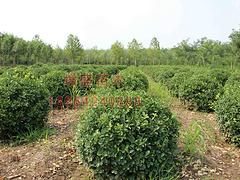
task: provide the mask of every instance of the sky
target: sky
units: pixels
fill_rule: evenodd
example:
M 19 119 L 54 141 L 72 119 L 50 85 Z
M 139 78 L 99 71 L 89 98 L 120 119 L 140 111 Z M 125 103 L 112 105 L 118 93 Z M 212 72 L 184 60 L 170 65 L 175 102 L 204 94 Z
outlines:
M 160 46 L 165 48 L 172 47 L 189 38 L 191 42 L 204 37 L 225 42 L 229 41 L 228 37 L 233 29 L 240 29 L 240 0 L 0 0 L 0 32 L 10 33 L 30 41 L 37 33 L 43 41 L 54 46 L 58 45 L 63 48 L 66 43 L 67 37 L 70 33 L 76 35 L 79 39 L 84 48 L 91 48 L 96 46 L 100 49 L 108 49 L 117 40 L 123 43 L 125 48 L 134 37 L 145 47 L 149 47 L 150 42 L 153 37 L 157 37 L 160 42 Z

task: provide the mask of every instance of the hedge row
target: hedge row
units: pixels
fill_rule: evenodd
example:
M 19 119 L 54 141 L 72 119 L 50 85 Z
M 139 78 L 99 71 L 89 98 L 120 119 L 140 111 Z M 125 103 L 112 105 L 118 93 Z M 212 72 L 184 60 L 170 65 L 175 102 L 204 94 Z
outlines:
M 35 129 L 40 128 L 44 126 L 47 119 L 49 107 L 48 100 L 49 96 L 49 92 L 44 85 L 40 83 L 30 79 L 9 76 L 5 76 L 0 78 L 0 135 L 0 139 L 5 141 L 10 139 L 14 139 L 14 137 L 26 132 L 30 129 Z
M 224 93 L 222 97 L 220 98 L 216 104 L 216 108 L 215 109 L 219 126 L 220 126 L 220 129 L 224 134 L 227 140 L 228 141 L 240 147 L 240 75 L 239 73 L 237 74 L 233 74 L 226 83 L 225 87 L 224 88 Z
M 110 76 L 125 68 L 124 66 L 95 66 L 65 65 L 50 65 L 36 64 L 32 66 L 18 66 L 14 68 L 9 68 L 4 70 L 0 77 L 0 140 L 9 140 L 20 134 L 24 133 L 30 129 L 40 128 L 44 126 L 46 121 L 49 109 L 49 98 L 52 96 L 54 100 L 59 96 L 71 95 L 73 89 L 72 84 L 67 84 L 66 80 L 70 74 L 77 74 L 76 71 L 80 71 L 83 73 L 99 74 L 104 73 Z M 76 79 L 80 80 L 77 76 Z
M 146 72 L 150 72 L 155 80 L 167 86 L 172 95 L 177 97 L 187 104 L 189 108 L 201 111 L 205 111 L 209 112 L 214 110 L 214 104 L 219 96 L 223 93 L 223 87 L 231 74 L 227 70 L 217 69 L 212 69 L 194 68 L 190 69 L 189 67 L 174 67 L 168 66 L 170 67 L 163 67 L 158 70 L 159 67 L 152 68 Z
M 227 140 L 237 146 L 240 146 L 240 75 L 238 71 L 234 73 L 230 73 L 230 71 L 221 69 L 207 69 L 195 68 L 191 69 L 182 67 L 181 68 L 167 67 L 162 68 L 158 71 L 159 67 L 153 68 L 152 66 L 151 70 L 144 68 L 148 73 L 152 75 L 156 72 L 155 79 L 156 80 L 166 85 L 172 94 L 188 104 L 190 108 L 202 111 L 215 111 L 220 129 L 224 134 Z M 162 72 L 164 68 L 165 72 Z

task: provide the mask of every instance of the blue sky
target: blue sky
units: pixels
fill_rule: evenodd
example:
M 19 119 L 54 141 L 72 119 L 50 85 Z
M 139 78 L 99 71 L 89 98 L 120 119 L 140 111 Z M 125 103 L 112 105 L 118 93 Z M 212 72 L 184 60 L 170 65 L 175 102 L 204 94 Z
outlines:
M 35 34 L 39 34 L 41 39 L 54 46 L 58 45 L 64 47 L 68 33 L 76 34 L 85 48 L 90 48 L 94 46 L 105 49 L 110 47 L 113 42 L 117 40 L 121 41 L 126 48 L 129 41 L 135 38 L 145 46 L 143 47 L 148 47 L 151 39 L 155 36 L 158 38 L 162 47 L 172 47 L 185 39 L 190 38 L 190 42 L 202 37 L 206 37 L 217 40 L 228 41 L 228 37 L 233 28 L 240 29 L 240 0 L 100 0 L 12 0 L 0 0 L 0 32 L 8 32 L 30 41 Z

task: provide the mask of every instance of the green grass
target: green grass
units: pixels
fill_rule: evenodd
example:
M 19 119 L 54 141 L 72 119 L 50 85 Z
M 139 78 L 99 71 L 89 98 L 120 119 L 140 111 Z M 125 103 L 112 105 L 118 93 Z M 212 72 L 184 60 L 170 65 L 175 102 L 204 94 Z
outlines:
M 56 133 L 54 129 L 47 127 L 43 127 L 45 128 L 37 129 L 29 129 L 26 133 L 22 133 L 12 138 L 12 141 L 11 139 L 10 143 L 12 146 L 16 146 L 18 145 L 31 143 L 36 141 L 40 139 L 43 139 L 48 140 L 48 137 Z
M 172 104 L 173 100 L 173 98 L 167 88 L 167 87 L 159 83 L 154 82 L 149 76 L 147 76 L 149 83 L 149 85 L 148 94 L 153 97 L 157 98 L 163 103 L 167 106 L 170 106 Z
M 217 135 L 215 134 L 215 130 L 213 126 L 210 122 L 206 121 L 202 121 L 192 120 L 188 126 L 186 130 L 185 128 L 182 132 L 181 140 L 182 140 L 184 148 L 184 152 L 190 155 L 190 156 L 194 156 L 199 155 L 203 157 L 204 155 L 207 150 L 207 144 L 210 143 L 216 143 L 217 139 Z
M 206 137 L 203 129 L 201 125 L 198 121 L 195 120 L 194 119 L 184 131 L 182 135 L 182 139 L 184 146 L 184 152 L 192 156 L 200 155 L 203 156 L 207 149 L 206 141 Z

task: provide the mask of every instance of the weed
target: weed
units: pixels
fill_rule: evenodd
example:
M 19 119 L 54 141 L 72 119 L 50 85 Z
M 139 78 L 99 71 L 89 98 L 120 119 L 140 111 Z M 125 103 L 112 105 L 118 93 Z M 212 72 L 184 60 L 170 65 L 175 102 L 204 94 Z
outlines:
M 55 132 L 55 130 L 51 128 L 47 127 L 43 127 L 45 128 L 37 129 L 31 129 L 30 127 L 26 133 L 20 133 L 11 140 L 10 144 L 14 146 L 16 145 L 25 144 L 31 143 L 38 140 L 39 139 L 45 139 L 43 140 L 48 141 L 49 136 L 54 134 Z
M 206 142 L 206 135 L 203 128 L 202 127 L 201 123 L 195 120 L 194 120 L 189 124 L 188 128 L 184 130 L 183 136 L 184 152 L 192 156 L 198 155 L 203 156 L 207 149 Z
M 154 82 L 151 78 L 147 76 L 149 83 L 149 85 L 148 94 L 153 97 L 160 99 L 165 105 L 170 106 L 172 104 L 173 98 L 167 88 L 167 87 L 159 83 Z

